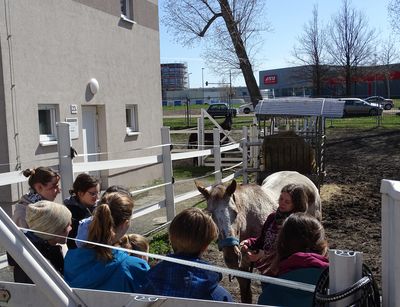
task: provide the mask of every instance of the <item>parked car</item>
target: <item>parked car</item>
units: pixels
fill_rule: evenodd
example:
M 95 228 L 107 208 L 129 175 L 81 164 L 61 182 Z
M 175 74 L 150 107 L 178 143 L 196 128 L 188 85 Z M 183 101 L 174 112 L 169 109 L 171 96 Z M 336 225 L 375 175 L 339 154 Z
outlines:
M 344 108 L 344 116 L 359 115 L 365 115 L 374 116 L 381 115 L 383 111 L 383 109 L 379 104 L 373 103 L 368 102 L 358 98 L 341 98 L 340 101 L 345 101 Z
M 229 115 L 236 117 L 237 113 L 237 110 L 234 108 L 230 108 L 228 104 L 224 103 L 217 103 L 215 104 L 209 105 L 207 112 L 213 117 L 225 117 Z
M 364 99 L 364 100 L 371 103 L 377 103 L 381 105 L 385 110 L 389 110 L 394 107 L 394 104 L 392 99 L 387 99 L 381 96 L 372 96 L 370 97 Z
M 240 113 L 249 114 L 250 112 L 254 112 L 254 108 L 252 103 L 246 103 L 248 104 L 241 105 L 238 109 L 239 115 Z

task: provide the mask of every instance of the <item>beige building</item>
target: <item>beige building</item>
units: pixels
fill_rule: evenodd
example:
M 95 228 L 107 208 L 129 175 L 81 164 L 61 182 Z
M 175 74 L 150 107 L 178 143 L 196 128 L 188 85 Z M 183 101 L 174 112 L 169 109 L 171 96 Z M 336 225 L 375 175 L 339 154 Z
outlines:
M 0 173 L 39 166 L 58 166 L 56 121 L 70 121 L 73 127 L 72 144 L 79 154 L 96 153 L 102 154 L 75 158 L 76 161 L 118 159 L 156 154 L 156 150 L 136 150 L 161 143 L 160 128 L 162 124 L 158 7 L 158 0 L 0 0 L 0 81 Z M 104 187 L 114 184 L 129 186 L 145 184 L 161 176 L 161 167 L 156 165 L 136 170 L 120 169 L 98 173 Z M 27 184 L 0 187 L 0 201 L 4 204 L 17 200 L 27 189 Z

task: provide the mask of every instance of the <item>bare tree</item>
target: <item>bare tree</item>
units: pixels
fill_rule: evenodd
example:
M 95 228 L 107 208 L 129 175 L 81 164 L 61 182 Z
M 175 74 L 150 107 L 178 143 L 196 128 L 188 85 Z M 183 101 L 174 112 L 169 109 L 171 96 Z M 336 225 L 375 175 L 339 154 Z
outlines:
M 316 97 L 321 95 L 322 84 L 323 78 L 327 71 L 327 66 L 324 66 L 326 58 L 326 34 L 321 25 L 318 18 L 318 9 L 317 5 L 314 5 L 312 13 L 313 15 L 312 19 L 304 25 L 303 34 L 298 37 L 298 45 L 294 46 L 292 54 L 296 61 L 305 66 L 305 77 L 312 80 L 313 88 L 313 93 Z
M 356 75 L 358 66 L 365 64 L 370 60 L 374 50 L 373 43 L 376 37 L 375 30 L 369 30 L 367 19 L 363 13 L 352 8 L 349 0 L 343 0 L 342 6 L 336 16 L 334 16 L 329 31 L 328 53 L 330 53 L 331 61 L 342 68 L 344 74 L 346 89 L 346 96 L 352 96 L 352 81 L 353 75 Z
M 385 81 L 388 99 L 391 95 L 390 88 L 391 72 L 392 70 L 390 66 L 399 60 L 399 53 L 396 46 L 395 41 L 390 35 L 389 38 L 382 42 L 381 47 L 377 55 L 376 64 L 381 64 L 380 69 L 380 73 L 383 74 Z
M 400 0 L 391 0 L 388 4 L 388 10 L 390 22 L 394 31 L 396 34 L 400 34 L 400 26 L 399 22 L 400 12 Z
M 242 73 L 252 101 L 254 105 L 262 98 L 254 75 L 251 61 L 248 52 L 252 40 L 261 29 L 258 22 L 264 0 L 167 0 L 164 7 L 167 14 L 163 22 L 174 35 L 179 43 L 190 46 L 202 38 L 205 38 L 209 43 L 206 53 L 207 61 L 212 61 L 218 65 L 221 73 L 221 67 L 225 67 L 225 73 L 231 69 L 239 68 Z

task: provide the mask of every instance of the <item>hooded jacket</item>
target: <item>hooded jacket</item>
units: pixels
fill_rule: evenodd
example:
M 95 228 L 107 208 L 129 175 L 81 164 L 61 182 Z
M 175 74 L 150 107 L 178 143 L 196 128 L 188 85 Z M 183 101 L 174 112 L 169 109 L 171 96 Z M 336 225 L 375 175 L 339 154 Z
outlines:
M 64 279 L 71 287 L 122 292 L 138 293 L 142 293 L 142 287 L 145 281 L 146 274 L 149 269 L 148 263 L 138 257 L 130 256 L 125 252 L 117 250 L 113 250 L 113 259 L 106 262 L 99 259 L 94 249 L 90 248 L 77 248 L 68 251 L 65 258 L 64 267 Z
M 69 234 L 69 237 L 74 238 L 76 238 L 77 233 L 80 221 L 91 216 L 95 206 L 91 207 L 88 207 L 80 203 L 76 197 L 72 196 L 68 198 L 63 201 L 66 206 L 70 211 L 72 215 L 72 228 Z M 75 241 L 71 240 L 67 240 L 67 245 L 69 249 L 73 249 L 77 247 Z
M 278 278 L 306 283 L 314 285 L 316 284 L 323 270 L 329 266 L 329 263 L 327 258 L 318 254 L 298 252 L 290 256 L 279 264 L 279 271 Z M 271 284 L 262 284 L 262 292 L 258 300 L 258 304 L 264 305 L 283 306 L 294 306 L 299 307 L 312 306 L 313 298 L 313 293 L 277 285 Z
M 148 282 L 145 287 L 144 291 L 148 294 L 186 298 L 220 301 L 226 301 L 231 302 L 233 301 L 230 293 L 224 288 L 218 285 L 218 284 L 222 277 L 220 273 L 210 271 L 166 261 L 162 261 L 152 268 L 148 274 Z M 207 264 L 207 262 L 203 261 L 196 257 L 180 254 L 170 254 L 169 257 L 191 261 L 199 263 Z

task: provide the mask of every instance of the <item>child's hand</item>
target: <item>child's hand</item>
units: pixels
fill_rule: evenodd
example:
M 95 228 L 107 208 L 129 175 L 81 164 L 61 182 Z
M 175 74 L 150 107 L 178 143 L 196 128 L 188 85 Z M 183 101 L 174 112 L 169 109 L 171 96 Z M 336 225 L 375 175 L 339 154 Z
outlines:
M 257 250 L 253 251 L 247 251 L 247 255 L 249 260 L 252 262 L 256 262 L 263 258 L 264 256 L 264 251 L 262 250 Z
M 243 240 L 239 245 L 240 249 L 243 253 L 247 253 L 249 250 L 249 245 L 248 247 L 249 241 L 247 240 Z

